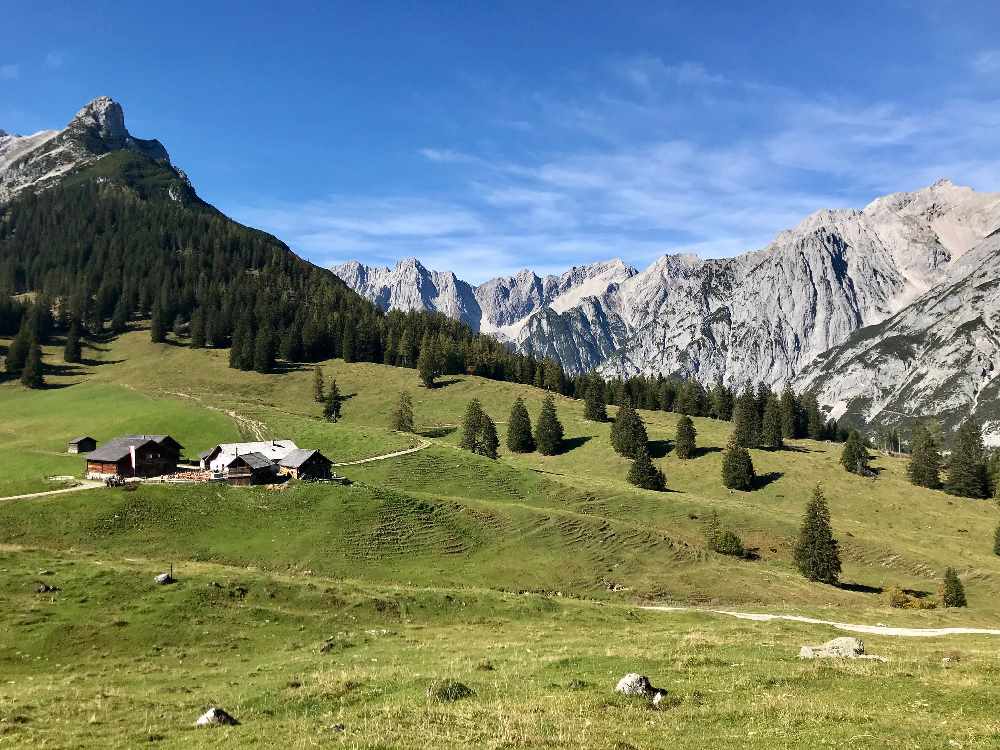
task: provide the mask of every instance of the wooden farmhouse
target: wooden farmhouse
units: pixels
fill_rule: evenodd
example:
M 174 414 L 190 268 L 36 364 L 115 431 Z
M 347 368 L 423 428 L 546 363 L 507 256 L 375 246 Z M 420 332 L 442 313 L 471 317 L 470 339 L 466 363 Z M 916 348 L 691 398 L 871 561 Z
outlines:
M 297 479 L 330 479 L 332 462 L 318 450 L 296 449 L 277 462 L 278 470 L 281 474 Z
M 67 446 L 67 452 L 71 454 L 89 453 L 97 448 L 97 442 L 93 437 L 87 436 L 81 436 L 69 440 Z
M 264 484 L 273 482 L 278 472 L 276 464 L 260 453 L 252 452 L 247 454 L 231 455 L 227 454 L 228 458 L 223 470 L 226 479 L 229 484 L 242 486 Z
M 158 476 L 175 472 L 182 448 L 178 442 L 168 435 L 131 435 L 113 439 L 101 447 L 86 454 L 86 474 L 88 478 L 103 478 L 115 475 L 123 477 L 147 477 Z

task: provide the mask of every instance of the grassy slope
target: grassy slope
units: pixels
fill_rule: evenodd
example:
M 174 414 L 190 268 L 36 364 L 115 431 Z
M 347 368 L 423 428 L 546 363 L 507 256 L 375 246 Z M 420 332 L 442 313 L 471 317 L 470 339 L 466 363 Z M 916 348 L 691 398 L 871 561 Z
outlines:
M 413 393 L 419 428 L 432 435 L 432 447 L 407 457 L 345 468 L 353 487 L 292 486 L 285 490 L 145 487 L 134 493 L 99 490 L 76 495 L 0 503 L 0 541 L 62 552 L 10 554 L 9 596 L 22 604 L 0 618 L 18 640 L 0 638 L 0 663 L 21 669 L 18 687 L 0 691 L 0 717 L 40 699 L 25 677 L 72 665 L 63 691 L 48 700 L 66 715 L 66 733 L 83 713 L 60 700 L 73 692 L 99 703 L 92 677 L 99 676 L 117 691 L 92 737 L 110 737 L 122 730 L 114 715 L 133 688 L 151 697 L 158 686 L 197 685 L 196 695 L 168 692 L 159 711 L 144 697 L 143 716 L 148 727 L 167 727 L 210 698 L 232 702 L 281 735 L 314 738 L 323 723 L 342 716 L 361 731 L 350 741 L 421 746 L 450 743 L 448 738 L 509 733 L 509 744 L 610 745 L 616 737 L 639 746 L 695 720 L 703 729 L 699 737 L 765 747 L 792 735 L 845 738 L 898 724 L 899 746 L 929 730 L 937 748 L 956 734 L 909 712 L 910 701 L 935 699 L 935 722 L 967 710 L 977 741 L 988 736 L 996 704 L 979 692 L 996 677 L 983 642 L 956 642 L 975 653 L 974 666 L 944 672 L 929 659 L 942 644 L 878 642 L 876 650 L 899 657 L 886 678 L 870 679 L 877 667 L 797 665 L 795 644 L 820 638 L 812 628 L 749 625 L 633 612 L 626 607 L 637 600 L 713 601 L 821 614 L 834 619 L 929 625 L 993 621 L 1000 608 L 998 559 L 989 554 L 996 507 L 911 487 L 903 480 L 903 462 L 883 458 L 878 482 L 849 476 L 838 467 L 836 447 L 804 441 L 781 453 L 753 452 L 758 472 L 771 474 L 769 484 L 754 493 L 730 493 L 719 484 L 719 463 L 729 424 L 696 419 L 703 456 L 682 462 L 668 452 L 675 415 L 643 413 L 672 492 L 639 492 L 622 481 L 629 465 L 608 448 L 608 426 L 582 421 L 579 403 L 561 399 L 558 407 L 573 449 L 555 457 L 505 455 L 496 463 L 458 451 L 456 426 L 468 399 L 476 395 L 499 423 L 518 394 L 536 416 L 543 394 L 530 388 L 463 377 L 432 391 L 416 388 L 415 372 L 372 365 L 325 364 L 349 398 L 342 423 L 319 421 L 308 368 L 270 377 L 228 370 L 223 353 L 152 344 L 139 332 L 89 354 L 105 364 L 65 369 L 48 392 L 26 393 L 14 384 L 0 385 L 0 404 L 12 418 L 13 449 L 3 457 L 25 486 L 81 461 L 55 455 L 70 434 L 163 430 L 179 435 L 192 453 L 237 433 L 227 410 L 263 423 L 269 436 L 290 436 L 343 461 L 411 446 L 416 439 L 387 431 L 388 414 L 400 389 Z M 884 609 L 877 594 L 807 584 L 790 567 L 790 547 L 810 486 L 819 479 L 824 483 L 845 553 L 845 580 L 873 588 L 893 583 L 931 592 L 944 564 L 959 566 L 968 585 L 970 611 L 899 612 Z M 441 587 L 480 603 L 458 620 L 428 605 L 407 609 L 391 642 L 366 641 L 364 660 L 344 657 L 333 671 L 287 643 L 299 626 L 312 637 L 384 622 L 381 614 L 348 615 L 316 604 L 314 574 L 346 601 L 345 585 L 377 598 L 401 583 L 438 602 Z M 149 573 L 170 559 L 184 565 L 187 576 L 251 577 L 258 588 L 284 584 L 296 605 L 218 606 L 192 582 L 176 610 L 148 585 Z M 616 673 L 645 668 L 687 691 L 685 702 L 669 716 L 606 703 L 607 684 Z M 748 564 L 705 553 L 699 536 L 702 518 L 713 507 L 759 551 L 762 559 Z M 484 700 L 444 709 L 427 706 L 418 691 L 428 678 L 456 671 L 483 689 Z M 130 625 L 87 631 L 98 649 L 109 649 L 126 630 L 132 635 L 94 670 L 87 667 L 70 633 L 90 618 L 112 618 L 119 609 Z M 78 603 L 78 589 L 94 590 L 94 556 L 106 566 L 127 557 L 158 560 L 113 583 L 110 595 Z M 28 589 L 33 569 L 50 565 L 52 553 L 66 558 L 71 584 L 47 606 Z M 286 635 L 254 643 L 217 673 L 203 666 L 226 633 L 252 638 L 272 630 Z M 190 657 L 181 671 L 152 656 L 151 645 L 178 622 Z M 502 591 L 555 592 L 608 602 L 611 609 L 549 598 L 505 599 Z M 510 668 L 477 675 L 470 666 L 502 645 Z M 889 702 L 884 716 L 872 717 L 850 695 L 849 686 Z M 335 687 L 359 674 L 363 699 Z M 301 674 L 309 701 L 280 684 Z M 580 694 L 564 690 L 574 676 L 593 683 Z M 244 741 L 264 740 L 259 727 L 236 730 Z M 197 634 L 182 618 L 192 611 L 206 624 Z M 833 691 L 845 702 L 842 709 L 817 704 Z M 13 731 L 49 731 L 37 717 Z M 181 747 L 191 736 L 153 728 Z M 920 689 L 902 686 L 906 672 L 921 674 Z M 407 727 L 405 737 L 387 735 L 389 720 Z M 739 691 L 726 695 L 737 662 Z M 606 579 L 625 585 L 626 592 L 607 592 Z M 49 660 L 27 665 L 15 651 Z M 22 617 L 16 612 L 34 607 L 50 614 Z M 769 710 L 782 718 L 772 726 L 761 723 Z M 583 717 L 608 716 L 591 729 Z M 712 696 L 699 707 L 693 692 Z M 752 630 L 764 644 L 744 642 Z

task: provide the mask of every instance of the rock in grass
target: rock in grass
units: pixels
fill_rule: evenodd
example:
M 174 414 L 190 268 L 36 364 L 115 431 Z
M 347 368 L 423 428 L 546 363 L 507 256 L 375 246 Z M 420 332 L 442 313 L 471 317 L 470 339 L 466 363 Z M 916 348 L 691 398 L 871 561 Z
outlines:
M 427 696 L 440 702 L 445 703 L 453 702 L 471 697 L 475 694 L 473 690 L 461 682 L 446 679 L 437 681 L 428 686 L 427 691 Z
M 158 575 L 154 578 L 155 583 L 162 585 L 166 585 L 174 583 L 176 581 L 171 574 L 165 572 Z
M 223 709 L 216 707 L 212 707 L 197 719 L 195 723 L 196 726 L 207 726 L 226 725 L 231 726 L 240 724 L 240 722 Z
M 632 696 L 643 696 L 650 700 L 654 705 L 658 705 L 667 694 L 666 690 L 653 687 L 647 676 L 636 673 L 629 673 L 622 677 L 616 685 L 615 692 L 625 695 Z
M 865 651 L 863 642 L 859 638 L 847 637 L 839 637 L 820 645 L 813 646 L 807 645 L 802 646 L 799 654 L 800 658 L 812 659 L 817 658 L 856 658 L 864 655 Z

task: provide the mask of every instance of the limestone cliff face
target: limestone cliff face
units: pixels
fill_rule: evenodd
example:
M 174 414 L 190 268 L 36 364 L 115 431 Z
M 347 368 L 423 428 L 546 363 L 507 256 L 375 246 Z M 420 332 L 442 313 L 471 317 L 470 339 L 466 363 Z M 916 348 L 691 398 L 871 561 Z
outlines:
M 57 183 L 73 171 L 93 163 L 112 151 L 130 150 L 160 162 L 169 164 L 169 156 L 163 146 L 156 140 L 144 140 L 133 137 L 125 127 L 123 110 L 120 104 L 107 97 L 98 97 L 83 107 L 63 130 L 49 130 L 26 136 L 11 135 L 0 130 L 0 204 L 6 203 L 23 191 L 32 190 L 37 192 Z

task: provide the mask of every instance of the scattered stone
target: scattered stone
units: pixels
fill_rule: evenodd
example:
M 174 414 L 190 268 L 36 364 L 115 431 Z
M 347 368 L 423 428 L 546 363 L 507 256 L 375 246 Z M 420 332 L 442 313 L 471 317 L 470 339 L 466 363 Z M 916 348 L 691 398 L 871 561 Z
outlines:
M 628 673 L 620 679 L 615 688 L 615 692 L 625 695 L 632 696 L 641 696 L 645 697 L 651 701 L 653 705 L 657 705 L 666 697 L 667 693 L 666 689 L 653 688 L 647 676 L 634 673 Z
M 45 583 L 46 582 L 40 582 L 35 586 L 35 591 L 40 594 L 57 592 L 60 591 L 59 587 Z
M 176 582 L 176 579 L 169 573 L 165 572 L 158 575 L 154 578 L 155 583 L 159 585 L 167 585 L 172 584 Z
M 798 656 L 805 659 L 830 658 L 863 659 L 879 661 L 888 661 L 883 657 L 865 654 L 864 644 L 860 639 L 852 637 L 838 637 L 819 646 L 802 645 Z
M 216 707 L 212 707 L 195 721 L 195 726 L 202 726 L 225 725 L 229 726 L 238 725 L 240 722 L 223 709 Z
M 449 703 L 471 697 L 475 694 L 473 690 L 464 684 L 453 680 L 440 680 L 431 684 L 427 689 L 427 696 L 443 703 Z

